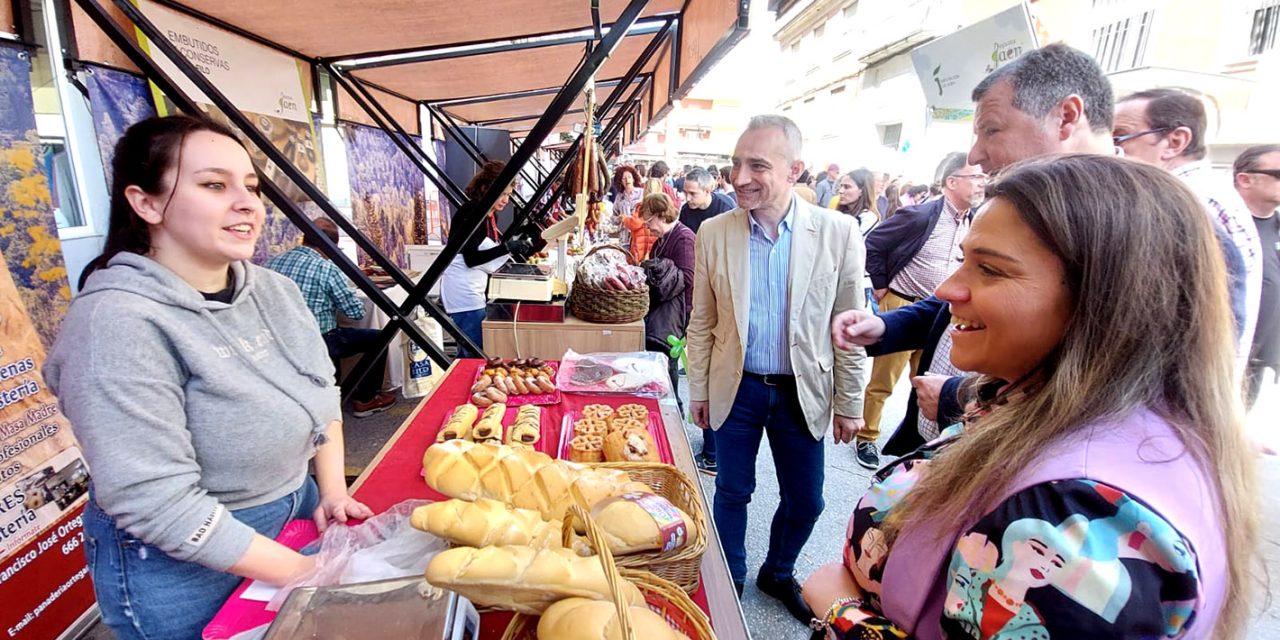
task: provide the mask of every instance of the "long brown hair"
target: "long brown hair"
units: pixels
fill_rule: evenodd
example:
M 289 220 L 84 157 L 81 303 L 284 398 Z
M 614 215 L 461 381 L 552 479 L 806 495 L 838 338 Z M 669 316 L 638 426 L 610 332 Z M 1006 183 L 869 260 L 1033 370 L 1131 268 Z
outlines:
M 968 423 L 967 435 L 937 454 L 916 486 L 890 516 L 887 529 L 891 539 L 920 519 L 944 524 L 942 530 L 957 531 L 976 514 L 990 512 L 1005 489 L 1052 444 L 1076 432 L 1084 424 L 1146 407 L 1165 418 L 1220 492 L 1221 512 L 1216 516 L 1227 542 L 1228 586 L 1215 637 L 1232 638 L 1242 633 L 1250 607 L 1257 527 L 1252 450 L 1244 435 L 1239 386 L 1234 372 L 1235 342 L 1225 266 L 1208 220 L 1197 200 L 1180 182 L 1162 170 L 1119 158 L 1070 154 L 1017 164 L 986 189 L 989 198 L 1005 198 L 1045 245 L 1061 259 L 1075 308 L 1061 343 L 1040 365 L 1041 379 L 1032 390 L 1007 396 L 1007 403 Z

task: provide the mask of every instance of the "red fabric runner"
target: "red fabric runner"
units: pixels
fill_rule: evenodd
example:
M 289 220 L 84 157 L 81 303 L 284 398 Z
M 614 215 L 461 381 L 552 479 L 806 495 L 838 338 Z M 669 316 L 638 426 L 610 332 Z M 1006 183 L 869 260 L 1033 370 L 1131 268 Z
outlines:
M 456 406 L 467 403 L 471 394 L 470 389 L 483 362 L 477 359 L 458 360 L 452 371 L 441 380 L 434 394 L 392 446 L 373 466 L 354 496 L 379 513 L 406 499 L 443 500 L 447 498 L 426 486 L 421 474 L 423 457 L 426 450 L 433 443 L 446 417 Z M 554 456 L 558 441 L 565 412 L 575 411 L 579 413 L 588 404 L 601 403 L 613 405 L 620 404 L 618 396 L 604 396 L 563 393 L 561 404 L 542 407 L 543 438 L 537 449 Z M 511 614 L 489 613 L 481 616 L 481 639 L 501 638 Z M 705 587 L 701 585 L 691 598 L 705 612 L 709 612 Z M 652 412 L 660 411 L 656 400 L 636 397 L 625 400 L 644 405 Z M 670 447 L 665 433 L 659 433 L 660 446 Z

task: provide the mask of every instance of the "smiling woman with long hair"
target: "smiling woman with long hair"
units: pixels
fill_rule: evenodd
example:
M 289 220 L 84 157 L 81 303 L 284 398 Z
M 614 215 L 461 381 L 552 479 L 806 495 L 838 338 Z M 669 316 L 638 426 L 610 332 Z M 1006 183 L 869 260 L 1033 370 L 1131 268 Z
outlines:
M 1080 155 L 1045 158 L 1014 166 L 988 188 L 987 200 L 964 243 L 964 265 L 936 291 L 950 305 L 954 322 L 951 358 L 957 367 L 980 373 L 976 402 L 966 419 L 917 451 L 882 469 L 850 519 L 844 562 L 825 566 L 809 578 L 804 594 L 833 638 L 863 638 L 866 629 L 905 631 L 918 638 L 1075 637 L 1235 638 L 1241 636 L 1251 603 L 1257 522 L 1251 449 L 1244 438 L 1237 380 L 1233 374 L 1234 332 L 1222 256 L 1209 223 L 1193 194 L 1166 172 L 1120 158 Z M 842 319 L 836 319 L 833 338 L 845 346 Z

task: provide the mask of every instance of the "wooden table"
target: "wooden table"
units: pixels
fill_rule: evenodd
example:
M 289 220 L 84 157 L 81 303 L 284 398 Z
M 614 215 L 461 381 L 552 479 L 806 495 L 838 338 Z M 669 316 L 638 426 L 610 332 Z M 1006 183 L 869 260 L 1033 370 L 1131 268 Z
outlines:
M 542 323 L 487 320 L 482 323 L 484 350 L 489 356 L 504 358 L 540 358 L 544 360 L 559 360 L 568 348 L 580 353 L 613 352 L 636 352 L 645 350 L 644 324 L 643 320 L 622 324 L 602 324 L 587 322 L 572 316 L 566 316 L 564 323 Z
M 724 640 L 736 640 L 750 638 L 741 608 L 711 516 L 711 505 L 695 479 L 706 520 L 708 545 L 701 562 L 701 582 L 705 590 L 710 617 L 717 637 Z M 425 410 L 435 411 L 442 402 L 452 408 L 456 401 L 463 402 L 465 398 L 441 398 L 432 404 L 437 392 L 453 385 L 446 384 L 454 374 L 466 375 L 468 382 L 472 376 L 457 371 L 460 361 L 455 361 L 435 390 L 425 397 L 353 484 L 351 493 L 377 511 L 414 495 L 391 496 L 374 494 L 364 486 L 370 477 L 384 471 L 383 466 L 389 459 L 404 469 L 400 473 L 408 473 L 408 462 L 420 459 L 427 445 L 406 434 Z M 697 471 L 678 407 L 674 403 L 662 402 L 661 415 L 676 467 L 691 478 L 697 478 Z M 501 630 L 491 636 L 491 630 L 484 630 L 482 637 L 499 637 Z M 415 480 L 423 490 L 425 485 L 415 473 Z M 385 471 L 380 479 L 380 486 L 385 486 Z

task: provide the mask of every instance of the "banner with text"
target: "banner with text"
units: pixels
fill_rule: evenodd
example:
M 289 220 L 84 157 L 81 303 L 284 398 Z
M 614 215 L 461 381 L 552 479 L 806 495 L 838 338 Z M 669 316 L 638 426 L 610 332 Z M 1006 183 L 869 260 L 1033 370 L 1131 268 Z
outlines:
M 1023 54 L 1038 47 L 1037 39 L 1028 7 L 1024 2 L 953 33 L 920 46 L 911 52 L 912 61 L 933 117 L 939 120 L 968 120 L 974 116 L 974 105 L 971 98 L 972 91 L 986 75 Z
M 192 65 L 218 88 L 289 161 L 323 190 L 323 176 L 317 140 L 310 109 L 310 73 L 306 63 L 148 0 L 138 0 L 138 6 Z M 227 117 L 161 52 L 153 48 L 149 40 L 139 32 L 139 40 L 157 63 L 189 97 L 200 104 L 210 118 L 228 125 L 234 131 Z M 305 201 L 307 196 L 251 144 L 247 144 L 254 161 L 293 201 Z M 176 112 L 158 89 L 153 88 L 161 115 Z

